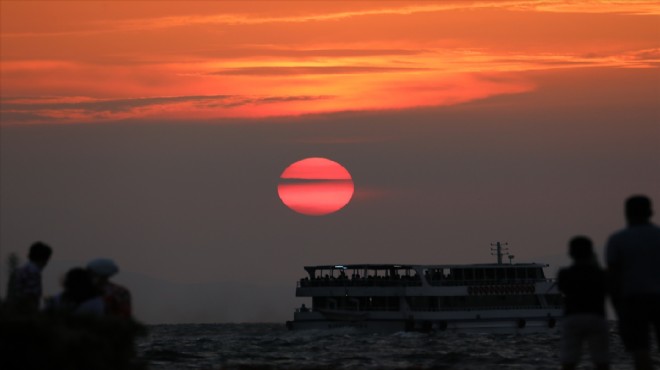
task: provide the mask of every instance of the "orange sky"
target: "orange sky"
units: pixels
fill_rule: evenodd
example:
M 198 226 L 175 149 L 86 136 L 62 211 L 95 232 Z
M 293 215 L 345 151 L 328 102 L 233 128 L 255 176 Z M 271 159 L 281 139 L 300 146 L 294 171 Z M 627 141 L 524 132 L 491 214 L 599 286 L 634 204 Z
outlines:
M 124 120 L 161 120 L 192 121 L 238 117 L 269 117 L 347 111 L 400 109 L 457 104 L 496 95 L 524 93 L 540 87 L 523 72 L 577 68 L 657 68 L 660 62 L 660 1 L 572 1 L 310 2 L 25 2 L 2 2 L 1 37 L 2 124 L 96 122 Z

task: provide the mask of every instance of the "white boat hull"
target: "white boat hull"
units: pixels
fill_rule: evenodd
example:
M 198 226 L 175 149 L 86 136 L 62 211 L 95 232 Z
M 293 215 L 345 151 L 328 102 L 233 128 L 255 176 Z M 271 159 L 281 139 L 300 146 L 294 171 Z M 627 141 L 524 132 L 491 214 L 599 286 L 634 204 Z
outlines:
M 471 311 L 417 312 L 407 317 L 398 312 L 371 312 L 351 317 L 344 312 L 297 312 L 294 316 L 294 320 L 286 323 L 291 330 L 350 328 L 372 331 L 392 332 L 403 331 L 444 332 L 442 331 L 457 332 L 512 333 L 525 333 L 552 332 L 558 330 L 558 323 L 561 312 L 557 310 L 522 310 L 512 317 L 511 311 Z

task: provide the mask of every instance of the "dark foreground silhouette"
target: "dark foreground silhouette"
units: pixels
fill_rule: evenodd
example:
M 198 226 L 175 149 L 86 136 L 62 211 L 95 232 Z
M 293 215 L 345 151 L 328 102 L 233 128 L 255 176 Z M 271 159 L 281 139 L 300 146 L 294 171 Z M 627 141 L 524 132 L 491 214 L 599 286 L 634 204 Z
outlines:
M 633 356 L 636 370 L 652 370 L 654 366 L 651 355 L 652 332 L 656 333 L 656 341 L 660 343 L 660 227 L 651 222 L 653 212 L 651 199 L 642 195 L 636 195 L 628 198 L 625 203 L 626 228 L 615 233 L 608 239 L 605 251 L 612 284 L 612 302 L 619 319 L 619 328 L 622 340 L 626 348 Z
M 67 315 L 51 313 L 43 313 L 28 315 L 19 315 L 5 311 L 0 313 L 0 369 L 7 370 L 59 370 L 63 369 L 72 370 L 140 370 L 148 368 L 145 363 L 137 359 L 135 349 L 135 339 L 147 333 L 145 327 L 135 321 L 121 318 L 78 315 Z
M 598 265 L 592 242 L 588 237 L 582 236 L 572 238 L 569 244 L 569 254 L 574 262 L 571 266 L 560 270 L 558 276 L 558 283 L 559 289 L 565 296 L 564 318 L 562 324 L 562 337 L 560 355 L 563 370 L 569 370 L 576 369 L 580 359 L 583 343 L 587 343 L 595 369 L 600 370 L 609 370 L 609 330 L 605 312 L 605 302 L 607 291 L 607 280 L 605 271 Z

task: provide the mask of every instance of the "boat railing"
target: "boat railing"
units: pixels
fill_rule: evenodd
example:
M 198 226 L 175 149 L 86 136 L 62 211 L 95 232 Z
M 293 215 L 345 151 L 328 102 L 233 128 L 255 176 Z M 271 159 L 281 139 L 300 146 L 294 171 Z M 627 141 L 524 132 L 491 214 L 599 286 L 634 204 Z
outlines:
M 427 312 L 450 311 L 471 311 L 494 310 L 512 310 L 535 309 L 559 309 L 562 307 L 559 305 L 550 305 L 546 306 L 536 305 L 510 305 L 502 306 L 496 305 L 494 306 L 471 306 L 449 307 L 427 308 L 413 308 L 412 311 L 421 312 Z
M 297 282 L 297 287 L 376 287 L 409 286 L 422 286 L 422 279 L 411 277 L 406 277 L 397 279 L 380 278 L 374 279 L 365 278 L 359 279 L 337 278 L 314 278 L 316 279 L 303 278 Z M 544 283 L 554 283 L 557 279 L 546 278 L 542 279 L 527 279 L 505 280 L 427 280 L 431 286 L 468 286 L 501 285 L 514 285 Z
M 297 287 L 387 287 L 410 286 L 422 286 L 422 282 L 421 279 L 412 277 L 403 277 L 401 278 L 377 278 L 373 279 L 367 278 L 356 279 L 338 278 L 325 278 L 311 279 L 305 278 L 298 281 Z
M 550 305 L 546 306 L 536 305 L 507 305 L 505 306 L 497 305 L 491 306 L 463 306 L 428 308 L 412 308 L 412 311 L 417 312 L 437 312 L 460 311 L 482 311 L 505 310 L 518 310 L 541 309 L 561 309 L 562 305 Z M 343 307 L 338 311 L 362 312 L 367 311 L 383 311 L 392 312 L 401 310 L 397 307 L 387 306 L 370 306 L 366 307 Z M 311 312 L 328 311 L 328 309 L 320 309 L 306 308 L 304 309 L 298 308 L 294 311 L 298 313 L 303 312 Z
M 400 311 L 400 307 L 386 306 L 369 306 L 357 307 L 351 306 L 353 307 L 342 307 L 338 309 L 321 308 L 319 309 L 312 309 L 312 311 L 317 312 L 342 311 L 353 312 L 357 312 L 378 311 L 395 312 Z
M 428 281 L 430 285 L 435 286 L 470 286 L 493 285 L 510 285 L 531 284 L 547 282 L 554 282 L 556 279 L 545 278 L 543 279 L 522 279 L 500 280 L 433 280 L 429 279 Z

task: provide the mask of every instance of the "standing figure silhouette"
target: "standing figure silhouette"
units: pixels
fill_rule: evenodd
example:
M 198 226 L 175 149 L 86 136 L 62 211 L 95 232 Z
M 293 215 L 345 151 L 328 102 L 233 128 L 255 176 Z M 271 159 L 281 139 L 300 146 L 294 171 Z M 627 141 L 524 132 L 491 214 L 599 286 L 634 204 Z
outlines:
M 558 278 L 558 287 L 565 297 L 565 302 L 561 348 L 561 361 L 563 370 L 571 370 L 576 368 L 581 354 L 582 345 L 585 341 L 588 345 L 592 360 L 597 370 L 609 370 L 609 331 L 605 313 L 605 301 L 607 289 L 607 279 L 604 270 L 598 265 L 591 240 L 583 236 L 573 237 L 569 244 L 569 254 L 573 260 L 572 265 L 559 271 Z
M 612 293 L 612 300 L 619 319 L 620 334 L 626 349 L 632 353 L 636 369 L 641 370 L 654 369 L 650 355 L 651 341 L 651 330 L 653 326 L 660 342 L 660 228 L 649 221 L 653 214 L 650 198 L 637 194 L 627 199 L 625 203 L 626 228 L 613 234 L 609 239 L 606 246 L 606 261 L 611 275 Z

